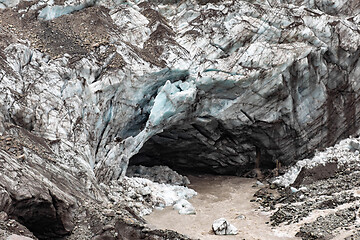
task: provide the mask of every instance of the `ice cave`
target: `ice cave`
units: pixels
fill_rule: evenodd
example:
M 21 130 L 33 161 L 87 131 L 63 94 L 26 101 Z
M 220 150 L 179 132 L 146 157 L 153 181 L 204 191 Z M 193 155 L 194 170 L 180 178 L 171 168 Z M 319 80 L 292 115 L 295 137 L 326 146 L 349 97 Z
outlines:
M 341 239 L 360 239 L 359 223 L 360 189 L 360 2 L 356 0 L 49 0 L 0 0 L 0 239 L 116 240 L 120 239 L 177 240 L 260 239 L 286 240 Z

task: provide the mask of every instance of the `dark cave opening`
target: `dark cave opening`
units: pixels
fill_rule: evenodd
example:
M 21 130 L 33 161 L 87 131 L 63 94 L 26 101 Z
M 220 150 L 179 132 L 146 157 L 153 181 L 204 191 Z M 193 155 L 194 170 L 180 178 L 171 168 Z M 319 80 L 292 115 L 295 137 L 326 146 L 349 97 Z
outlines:
M 256 177 L 259 169 L 263 175 L 268 176 L 273 174 L 278 165 L 281 160 L 282 151 L 274 138 L 279 136 L 270 136 L 276 134 L 282 133 L 279 131 L 274 131 L 274 127 L 280 126 L 260 123 L 251 126 L 246 125 L 231 129 L 217 120 L 209 117 L 206 121 L 196 122 L 175 126 L 160 133 L 154 136 L 146 142 L 140 151 L 130 159 L 129 165 L 139 165 L 150 167 L 161 165 L 167 166 L 183 175 L 198 174 L 230 175 L 246 177 Z M 256 162 L 257 158 L 259 161 L 258 165 Z
M 9 216 L 17 220 L 21 224 L 23 225 L 39 239 L 60 239 L 70 234 L 72 227 L 68 220 L 71 219 L 71 214 L 65 203 L 61 200 L 54 196 L 49 192 L 52 199 L 34 198 L 24 199 L 20 200 L 12 199 L 13 203 L 11 207 L 8 212 Z
M 254 150 L 254 157 L 248 162 L 242 165 L 237 165 L 233 163 L 230 163 L 226 165 L 220 165 L 213 159 L 202 158 L 196 163 L 195 154 L 187 154 L 183 157 L 178 156 L 178 153 L 174 151 L 168 150 L 163 151 L 156 147 L 154 147 L 152 151 L 148 152 L 143 150 L 130 159 L 129 165 L 133 167 L 133 165 L 149 167 L 160 166 L 167 166 L 183 175 L 201 174 L 224 175 L 231 175 L 245 177 L 256 177 L 256 156 Z M 276 163 L 268 161 L 260 162 L 259 169 L 263 174 L 267 175 L 276 168 Z M 262 155 L 263 158 L 270 158 L 272 156 Z M 153 154 L 154 150 L 158 153 Z M 206 164 L 207 159 L 210 163 Z M 146 148 L 150 147 L 150 143 L 147 147 Z M 167 160 L 169 158 L 172 160 Z

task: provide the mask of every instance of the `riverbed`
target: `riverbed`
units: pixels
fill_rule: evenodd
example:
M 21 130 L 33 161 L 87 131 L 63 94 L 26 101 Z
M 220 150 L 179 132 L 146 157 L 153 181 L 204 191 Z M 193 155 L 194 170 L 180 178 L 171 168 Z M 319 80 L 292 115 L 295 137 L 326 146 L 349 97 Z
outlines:
M 191 238 L 208 240 L 227 239 L 225 240 L 240 239 L 252 240 L 259 239 L 285 240 L 296 239 L 301 239 L 293 237 L 285 232 L 280 232 L 275 229 L 269 224 L 269 214 L 259 210 L 259 204 L 255 202 L 250 202 L 255 192 L 260 188 L 256 183 L 256 179 L 244 178 L 229 176 L 197 175 L 198 176 L 188 176 L 191 182 L 188 187 L 197 191 L 198 195 L 188 201 L 196 208 L 196 215 L 181 215 L 170 207 L 160 210 L 154 210 L 153 213 L 144 217 L 151 228 L 170 229 L 186 235 Z M 221 217 L 225 218 L 238 229 L 239 233 L 235 236 L 218 236 L 214 234 L 211 228 L 213 221 Z

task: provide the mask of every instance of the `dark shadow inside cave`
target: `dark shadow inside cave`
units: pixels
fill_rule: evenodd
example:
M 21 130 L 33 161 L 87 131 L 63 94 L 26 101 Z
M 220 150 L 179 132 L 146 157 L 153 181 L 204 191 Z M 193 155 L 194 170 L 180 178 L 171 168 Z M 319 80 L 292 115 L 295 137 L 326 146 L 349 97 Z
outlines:
M 283 139 L 281 128 L 283 128 L 282 124 L 271 124 L 260 122 L 249 125 L 236 126 L 229 124 L 232 128 L 221 122 L 213 118 L 203 118 L 188 124 L 178 125 L 166 130 L 154 136 L 146 142 L 140 151 L 130 159 L 129 165 L 140 165 L 148 167 L 159 165 L 165 165 L 178 172 L 184 175 L 200 173 L 243 176 L 248 177 L 256 177 L 254 169 L 258 166 L 262 172 L 266 174 L 271 173 L 276 167 L 278 162 L 282 162 L 283 150 L 287 150 L 290 145 L 285 148 L 281 147 L 282 142 L 277 140 Z M 259 160 L 259 166 L 255 165 L 257 157 Z

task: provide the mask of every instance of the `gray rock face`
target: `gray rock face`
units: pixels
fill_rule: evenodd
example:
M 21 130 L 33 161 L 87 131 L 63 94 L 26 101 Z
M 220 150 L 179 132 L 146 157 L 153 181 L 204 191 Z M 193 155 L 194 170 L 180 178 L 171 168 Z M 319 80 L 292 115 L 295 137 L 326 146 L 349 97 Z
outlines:
M 44 149 L 42 145 L 31 138 L 33 136 L 19 128 L 15 128 L 14 135 L 1 137 L 1 143 L 0 162 L 2 170 L 0 174 L 0 187 L 2 195 L 0 209 L 16 220 L 21 221 L 31 231 L 37 236 L 41 238 L 48 238 L 60 236 L 68 234 L 73 227 L 72 216 L 72 210 L 75 204 L 74 198 L 70 195 L 71 193 L 75 195 L 77 186 L 77 179 L 63 171 L 57 166 L 53 166 L 37 155 L 26 154 L 27 158 L 31 158 L 31 161 L 23 158 L 26 150 L 21 144 L 28 144 L 33 146 L 34 151 L 38 150 L 40 156 Z M 22 143 L 14 141 L 21 138 L 18 136 L 25 133 L 29 134 L 29 136 L 23 135 Z M 70 185 L 68 181 L 74 181 L 73 189 L 68 188 Z M 44 227 L 48 228 L 45 235 L 41 235 Z M 60 184 L 64 187 L 59 188 Z M 56 184 L 52 183 L 56 180 Z M 58 177 L 51 177 L 55 175 Z

